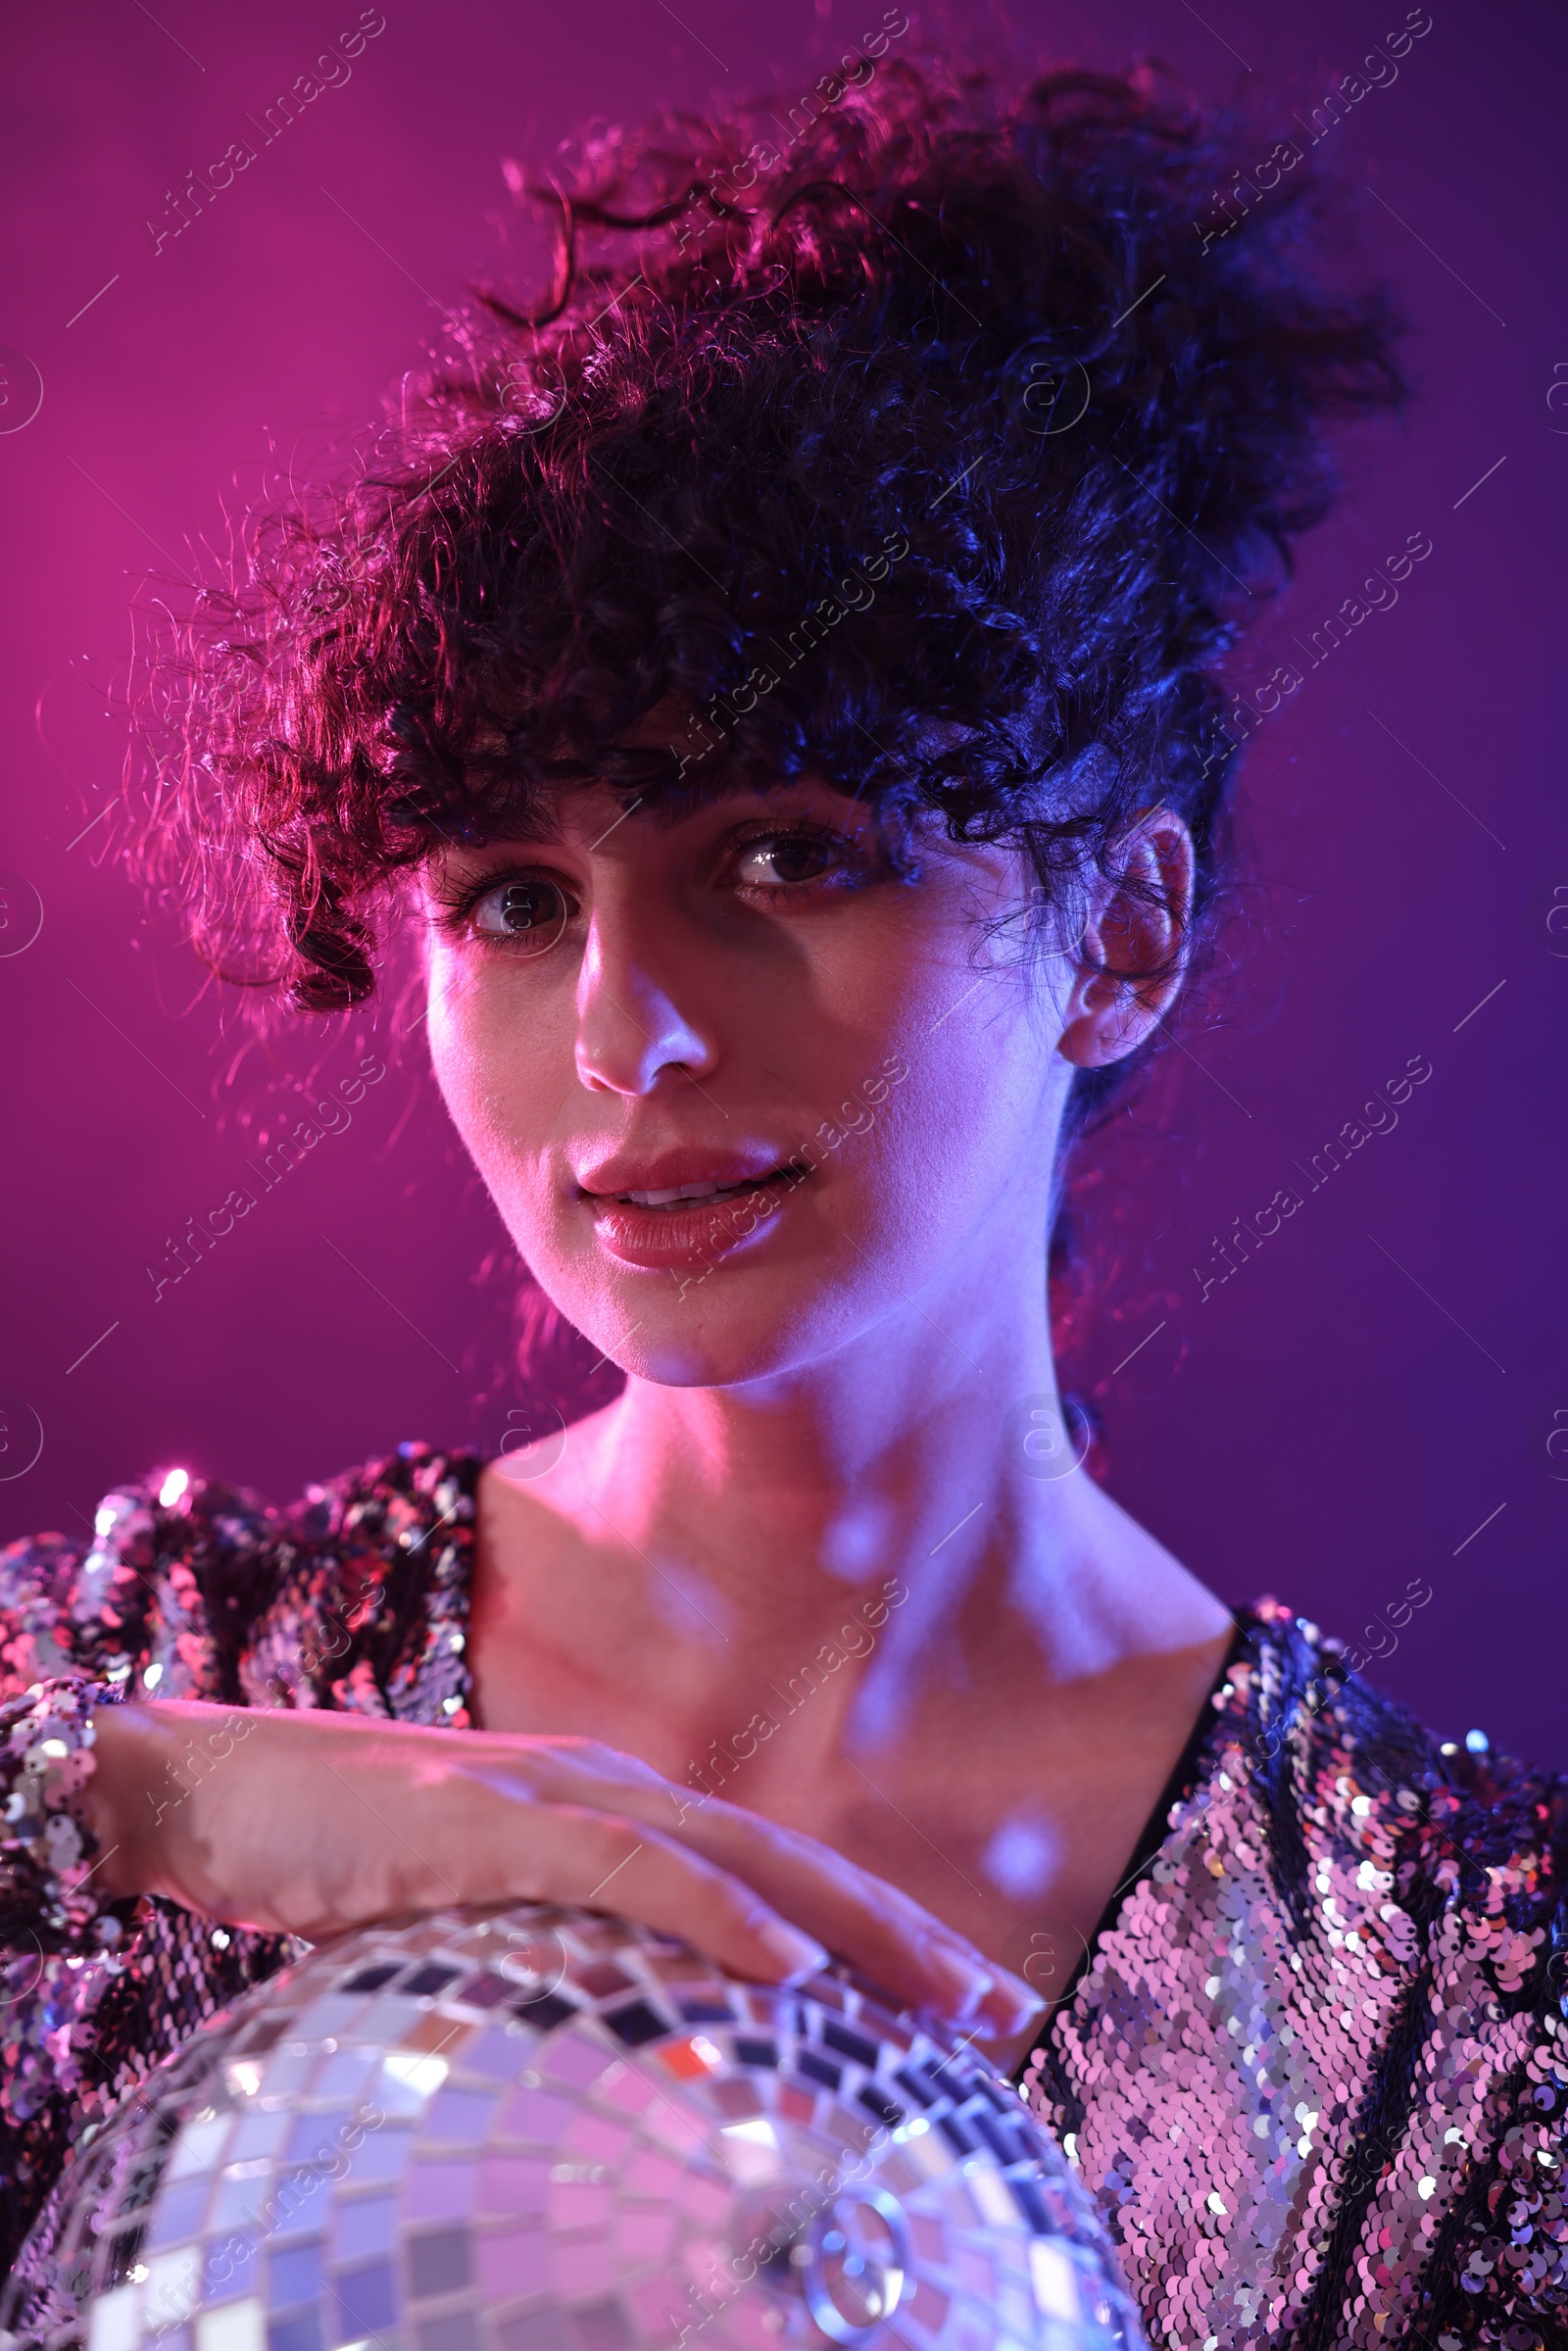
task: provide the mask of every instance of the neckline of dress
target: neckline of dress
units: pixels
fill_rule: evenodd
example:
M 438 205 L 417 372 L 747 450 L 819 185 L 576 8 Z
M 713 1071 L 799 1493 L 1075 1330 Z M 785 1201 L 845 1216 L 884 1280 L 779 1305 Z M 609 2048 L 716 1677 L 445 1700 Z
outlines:
M 1246 1657 L 1257 1632 L 1258 1620 L 1250 1609 L 1232 1609 L 1235 1633 L 1200 1705 L 1184 1746 L 1135 1843 L 1127 1868 L 1108 1897 L 1096 1926 L 1059 1995 L 1049 2005 L 1032 2040 L 1012 2070 L 1012 2080 L 1020 2085 L 1033 2058 L 1048 2044 L 1059 2019 L 1066 2014 L 1083 1980 L 1092 1967 L 1104 1937 L 1114 1929 L 1126 1903 L 1175 1834 L 1168 1819 L 1172 1809 L 1192 1796 L 1200 1777 L 1206 1750 L 1223 1719 L 1219 1701 L 1238 1664 Z
M 1252 1609 L 1232 1609 L 1234 1633 L 1179 1755 L 1135 1842 L 1128 1865 L 1106 1902 L 1093 1932 L 1060 1993 L 1047 2009 L 1036 2033 L 1014 2067 L 1011 2079 L 1020 2084 L 1033 2058 L 1049 2041 L 1058 2019 L 1066 2013 L 1105 1935 L 1113 1931 L 1128 1898 L 1145 1878 L 1173 1835 L 1168 1815 L 1190 1796 L 1199 1782 L 1206 1748 L 1223 1717 L 1217 1701 L 1255 1639 L 1259 1621 Z M 474 1718 L 474 1688 L 469 1640 L 472 1592 L 477 1559 L 477 1483 L 488 1458 L 477 1447 L 462 1447 L 443 1454 L 444 1464 L 463 1479 L 475 1511 L 463 1531 L 462 1571 L 456 1590 L 465 1641 L 461 1663 L 464 1701 L 470 1725 Z

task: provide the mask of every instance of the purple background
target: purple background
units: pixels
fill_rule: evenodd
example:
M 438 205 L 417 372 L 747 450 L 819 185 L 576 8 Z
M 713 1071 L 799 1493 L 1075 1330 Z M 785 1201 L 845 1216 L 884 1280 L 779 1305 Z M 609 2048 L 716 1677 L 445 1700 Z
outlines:
M 407 1435 L 498 1447 L 507 1424 L 513 1275 L 496 1220 L 449 1134 L 404 1014 L 304 1031 L 258 1050 L 86 831 L 118 776 L 122 741 L 101 698 L 139 579 L 186 569 L 273 465 L 316 461 L 398 380 L 469 277 L 531 285 L 537 251 L 509 206 L 498 159 L 539 164 L 583 121 L 776 79 L 792 98 L 882 12 L 834 0 L 737 11 L 707 0 L 610 0 L 572 12 L 386 0 L 387 29 L 189 228 L 156 255 L 144 221 L 357 18 L 356 0 L 272 0 L 269 8 L 63 4 L 14 21 L 1 177 L 12 269 L 0 336 L 42 374 L 40 413 L 0 439 L 7 529 L 3 730 L 9 909 L 0 973 L 8 1128 L 1 1390 L 9 1398 L 0 1533 L 83 1528 L 108 1484 L 177 1460 L 278 1498 Z M 1167 1078 L 1138 1113 L 1152 1139 L 1106 1170 L 1135 1255 L 1094 1347 L 1116 1494 L 1228 1600 L 1272 1591 L 1350 1639 L 1416 1578 L 1433 1592 L 1374 1673 L 1436 1725 L 1568 1764 L 1562 1565 L 1568 1494 L 1568 1368 L 1561 1357 L 1559 1048 L 1568 979 L 1568 865 L 1552 721 L 1562 680 L 1561 499 L 1568 455 L 1568 350 L 1554 188 L 1565 39 L 1544 8 L 1506 33 L 1481 0 L 1432 0 L 1434 28 L 1331 135 L 1358 182 L 1366 237 L 1408 304 L 1421 396 L 1410 425 L 1355 448 L 1351 493 L 1267 626 L 1286 654 L 1414 531 L 1434 553 L 1260 730 L 1244 788 L 1254 885 Z M 1284 13 L 1270 0 L 1022 8 L 1018 27 L 1056 54 L 1110 68 L 1143 49 L 1216 96 L 1250 74 L 1278 130 L 1404 18 L 1403 0 L 1350 0 Z M 160 1302 L 145 1272 L 188 1215 L 217 1206 L 258 1147 L 370 1049 L 391 1064 L 353 1114 Z M 1200 1298 L 1213 1234 L 1257 1209 L 1414 1054 L 1434 1065 L 1392 1133 L 1372 1138 L 1225 1287 Z M 11 360 L 0 424 L 30 407 L 26 367 Z

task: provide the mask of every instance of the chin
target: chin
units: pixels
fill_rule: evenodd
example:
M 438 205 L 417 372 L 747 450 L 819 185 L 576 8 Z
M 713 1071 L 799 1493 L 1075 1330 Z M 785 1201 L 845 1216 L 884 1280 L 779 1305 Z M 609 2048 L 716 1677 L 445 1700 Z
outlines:
M 862 1268 L 857 1277 L 825 1253 L 814 1260 L 747 1261 L 740 1255 L 706 1272 L 700 1264 L 685 1272 L 616 1276 L 617 1268 L 550 1267 L 533 1258 L 536 1273 L 560 1310 L 594 1347 L 632 1377 L 674 1389 L 728 1388 L 787 1377 L 834 1353 L 898 1300 L 891 1283 L 882 1297 Z

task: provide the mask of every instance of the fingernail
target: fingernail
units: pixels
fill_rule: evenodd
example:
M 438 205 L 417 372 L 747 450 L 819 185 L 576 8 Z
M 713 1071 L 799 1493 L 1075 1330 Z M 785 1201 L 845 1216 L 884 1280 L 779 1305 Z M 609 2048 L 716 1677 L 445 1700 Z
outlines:
M 948 1944 L 927 1940 L 922 1948 L 921 1957 L 926 1970 L 946 1989 L 944 2008 L 956 2021 L 964 2022 L 971 2017 L 994 1986 L 995 1973 L 988 1965 L 967 1959 Z
M 994 1970 L 994 1984 L 996 1991 L 1013 2004 L 1016 2023 L 1021 2024 L 1045 2005 L 1040 1993 L 1024 1980 L 1004 1969 L 998 1967 Z
M 783 1982 L 794 1984 L 817 1972 L 828 1964 L 829 1952 L 813 1938 L 778 1919 L 761 1922 L 755 1930 L 757 1940 L 784 1971 Z

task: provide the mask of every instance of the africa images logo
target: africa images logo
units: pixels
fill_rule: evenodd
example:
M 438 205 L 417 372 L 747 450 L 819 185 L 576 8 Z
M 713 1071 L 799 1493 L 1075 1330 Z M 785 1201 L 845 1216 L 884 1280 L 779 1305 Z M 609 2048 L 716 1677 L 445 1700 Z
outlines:
M 356 28 L 337 34 L 335 45 L 322 52 L 312 71 L 300 74 L 264 109 L 261 121 L 248 113 L 245 118 L 260 137 L 261 149 L 270 145 L 306 108 L 328 90 L 342 88 L 353 75 L 349 60 L 360 57 L 368 41 L 386 30 L 386 18 L 376 9 L 362 10 Z M 145 222 L 157 257 L 169 241 L 181 235 L 216 197 L 234 183 L 235 175 L 256 161 L 260 150 L 243 138 L 232 141 L 218 162 L 208 164 L 205 175 L 188 170 L 181 191 L 166 190 L 166 219 L 161 222 L 148 218 Z

